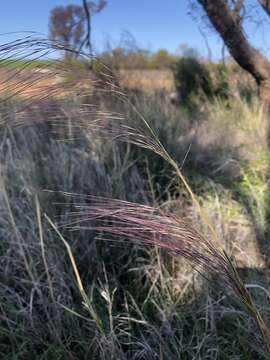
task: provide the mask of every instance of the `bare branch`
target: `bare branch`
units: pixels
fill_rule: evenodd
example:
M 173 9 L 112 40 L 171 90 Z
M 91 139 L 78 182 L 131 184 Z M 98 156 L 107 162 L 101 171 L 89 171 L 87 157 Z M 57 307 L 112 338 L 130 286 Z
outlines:
M 79 49 L 82 50 L 85 46 L 89 49 L 89 53 L 91 57 L 93 54 L 92 43 L 91 39 L 92 27 L 91 25 L 92 15 L 101 12 L 103 9 L 107 4 L 107 0 L 90 1 L 86 0 L 82 0 L 83 4 L 83 8 L 85 15 L 86 30 L 86 34 L 81 44 Z
M 81 49 L 85 46 L 87 46 L 89 50 L 90 56 L 92 55 L 92 51 L 91 32 L 91 10 L 89 5 L 87 2 L 87 0 L 83 0 L 83 6 L 86 18 L 86 26 L 87 30 L 85 38 L 82 43 L 80 49 Z
M 236 22 L 240 23 L 242 19 L 241 15 L 241 11 L 243 7 L 243 0 L 237 0 L 235 3 L 234 9 L 233 10 L 233 14 Z

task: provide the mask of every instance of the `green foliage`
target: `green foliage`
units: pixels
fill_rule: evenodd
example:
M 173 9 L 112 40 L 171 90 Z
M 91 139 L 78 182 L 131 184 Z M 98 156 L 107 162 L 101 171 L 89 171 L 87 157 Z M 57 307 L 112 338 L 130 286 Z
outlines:
M 148 64 L 148 68 L 151 69 L 172 69 L 176 61 L 177 57 L 171 54 L 165 49 L 160 49 L 149 57 Z
M 161 49 L 151 54 L 146 50 L 136 49 L 126 49 L 122 47 L 117 47 L 102 53 L 100 57 L 101 61 L 116 70 L 123 69 L 129 70 L 136 69 L 158 69 L 156 70 L 172 69 L 177 59 L 175 55 L 170 54 L 166 49 Z
M 174 77 L 176 89 L 181 99 L 184 103 L 194 103 L 194 99 L 203 98 L 211 98 L 215 96 L 222 98 L 227 98 L 229 94 L 229 70 L 223 63 L 206 63 L 201 61 L 196 57 L 190 57 L 184 56 L 175 63 L 174 68 Z
M 174 76 L 176 89 L 179 95 L 182 102 L 186 103 L 196 96 L 204 95 L 210 98 L 213 94 L 213 87 L 211 78 L 209 70 L 208 71 L 207 66 L 194 57 L 184 57 L 178 60 L 174 68 Z
M 213 81 L 214 93 L 214 95 L 223 98 L 227 98 L 229 94 L 229 70 L 227 66 L 222 63 L 212 64 L 214 63 L 210 64 L 209 63 L 209 67 Z
M 105 52 L 100 56 L 100 60 L 105 64 L 109 66 L 114 70 L 127 69 L 131 70 L 132 69 L 143 69 L 147 68 L 148 64 L 148 52 L 146 51 L 134 49 L 128 50 L 124 48 L 120 47 L 116 47 L 109 51 Z
M 0 58 L 0 68 L 12 70 L 13 69 L 21 69 L 25 68 L 30 69 L 40 69 L 48 67 L 48 68 L 54 64 L 54 60 L 42 60 L 44 59 L 37 60 L 33 60 L 29 61 L 29 60 L 18 59 L 14 58 L 15 59 L 7 59 L 1 60 Z

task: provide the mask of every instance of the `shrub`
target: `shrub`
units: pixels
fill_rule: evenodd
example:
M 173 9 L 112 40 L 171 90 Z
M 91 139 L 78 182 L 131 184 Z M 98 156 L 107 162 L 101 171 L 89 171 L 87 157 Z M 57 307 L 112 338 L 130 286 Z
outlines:
M 176 60 L 176 57 L 168 52 L 166 49 L 161 49 L 159 50 L 150 56 L 152 57 L 149 58 L 148 65 L 149 69 L 168 69 L 172 68 Z
M 223 98 L 227 98 L 229 94 L 229 81 L 228 77 L 229 73 L 228 68 L 222 63 L 219 63 L 215 64 L 211 64 L 210 66 L 211 74 L 213 79 L 214 95 Z
M 210 73 L 206 66 L 194 57 L 183 57 L 175 64 L 174 71 L 174 77 L 176 89 L 180 97 L 181 101 L 186 102 L 190 101 L 193 97 L 199 95 L 204 94 L 208 97 L 211 97 L 213 94 L 213 87 L 211 78 Z

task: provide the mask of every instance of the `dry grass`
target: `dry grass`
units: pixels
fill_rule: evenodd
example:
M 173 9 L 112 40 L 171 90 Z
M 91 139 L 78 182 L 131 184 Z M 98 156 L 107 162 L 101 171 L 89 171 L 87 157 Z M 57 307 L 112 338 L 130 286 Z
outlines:
M 174 81 L 172 72 L 169 70 L 122 70 L 119 75 L 120 85 L 125 88 L 130 89 L 140 90 L 147 91 L 165 91 L 170 92 L 175 91 Z
M 0 350 L 5 358 L 88 359 L 261 359 L 265 358 L 260 336 L 253 321 L 244 310 L 239 298 L 234 297 L 230 288 L 222 289 L 216 277 L 217 288 L 195 273 L 186 262 L 159 249 L 169 238 L 175 247 L 174 252 L 196 253 L 204 261 L 201 269 L 215 269 L 215 257 L 209 260 L 194 242 L 175 243 L 178 227 L 177 219 L 181 218 L 182 227 L 189 240 L 199 239 L 199 245 L 208 244 L 212 229 L 201 219 L 200 214 L 213 224 L 218 237 L 228 253 L 236 256 L 241 261 L 242 273 L 254 300 L 265 320 L 269 320 L 269 288 L 263 243 L 267 239 L 268 223 L 268 166 L 267 131 L 260 127 L 268 117 L 256 102 L 248 103 L 239 99 L 205 105 L 193 113 L 173 106 L 160 94 L 140 93 L 123 102 L 116 90 L 90 93 L 87 98 L 76 92 L 69 96 L 35 103 L 18 114 L 19 103 L 5 100 L 2 112 L 9 120 L 1 130 L 1 186 L 0 221 L 1 285 Z M 110 222 L 83 227 L 84 220 L 90 216 L 92 220 L 98 216 L 110 215 L 116 223 L 109 243 L 102 241 L 100 231 L 104 231 Z M 181 163 L 195 193 L 175 179 Z M 81 221 L 74 232 L 60 225 L 77 220 L 76 205 L 82 204 Z M 121 242 L 132 236 L 151 243 L 153 234 L 155 240 L 152 248 Z M 98 130 L 128 142 L 108 142 L 108 137 L 100 138 L 93 135 L 93 121 Z M 89 194 L 121 199 L 120 203 L 102 198 L 96 207 Z M 138 202 L 133 213 L 128 213 L 131 203 Z M 246 156 L 252 151 L 258 151 L 258 158 Z M 130 204 L 125 212 L 119 204 Z M 214 278 L 221 272 L 209 271 Z M 69 198 L 65 193 L 78 194 Z M 135 149 L 131 143 L 143 146 Z M 145 147 L 157 153 L 146 152 Z M 138 133 L 138 123 L 143 123 Z M 15 129 L 10 124 L 20 124 Z
M 0 72 L 1 79 L 0 86 L 0 95 L 7 97 L 16 95 L 20 98 L 24 99 L 39 100 L 43 98 L 53 97 L 55 98 L 66 97 L 70 96 L 72 90 L 78 93 L 82 91 L 82 89 L 91 91 L 92 87 L 93 77 L 87 75 L 88 79 L 81 80 L 76 78 L 67 84 L 65 77 L 66 73 L 56 72 L 48 68 L 46 73 L 38 69 L 26 70 L 22 70 L 19 77 L 15 77 L 10 72 L 2 69 Z M 120 87 L 132 90 L 147 91 L 164 91 L 169 93 L 175 90 L 172 73 L 168 71 L 149 70 L 143 71 L 129 70 L 131 71 L 121 71 L 118 77 Z M 73 72 L 72 68 L 69 72 Z

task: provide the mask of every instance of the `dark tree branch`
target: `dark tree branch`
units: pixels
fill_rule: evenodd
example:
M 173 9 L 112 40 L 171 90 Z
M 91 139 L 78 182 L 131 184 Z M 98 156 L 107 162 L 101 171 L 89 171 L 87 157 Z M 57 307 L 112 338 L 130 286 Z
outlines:
M 235 17 L 226 0 L 197 0 L 201 4 L 213 25 L 222 38 L 232 56 L 241 67 L 252 75 L 256 81 L 259 87 L 261 98 L 270 103 L 270 64 L 264 55 L 251 45 L 244 34 L 241 24 Z
M 261 5 L 267 14 L 270 16 L 270 0 L 258 0 Z
M 107 4 L 107 0 L 91 0 L 93 1 L 87 0 L 82 0 L 83 4 L 83 8 L 85 15 L 85 20 L 86 34 L 82 42 L 81 41 L 80 50 L 81 50 L 85 47 L 89 48 L 89 53 L 91 57 L 93 54 L 92 43 L 91 38 L 92 28 L 91 23 L 92 19 L 92 15 L 101 12 L 103 9 Z
M 86 18 L 86 34 L 85 38 L 82 43 L 80 49 L 81 49 L 85 46 L 87 46 L 89 50 L 90 56 L 92 56 L 92 51 L 91 32 L 91 10 L 87 0 L 83 0 L 83 6 Z

